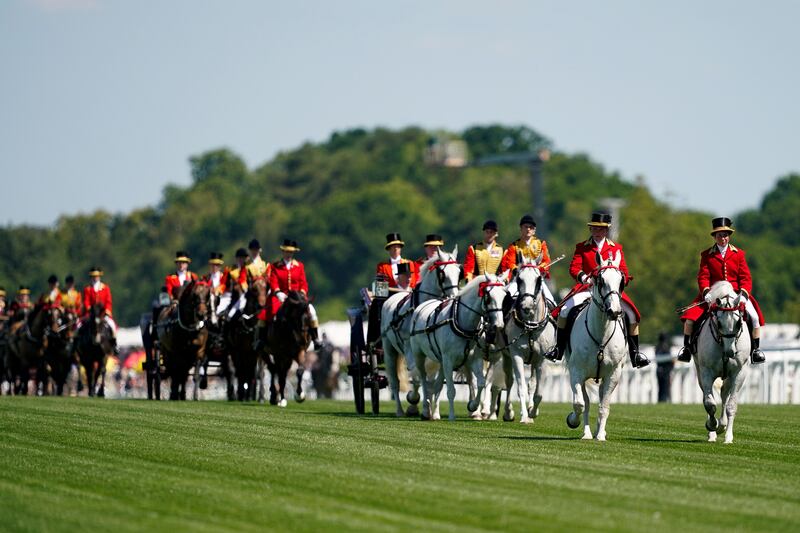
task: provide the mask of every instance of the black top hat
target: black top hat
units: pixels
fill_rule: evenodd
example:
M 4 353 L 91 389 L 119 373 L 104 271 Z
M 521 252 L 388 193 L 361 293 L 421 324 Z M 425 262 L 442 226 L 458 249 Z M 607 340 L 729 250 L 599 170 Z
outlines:
M 74 283 L 74 277 L 70 272 L 65 278 L 65 283 L 67 284 Z
M 391 233 L 386 235 L 387 242 L 384 249 L 388 249 L 390 246 L 397 245 L 404 246 L 404 242 L 401 237 L 399 233 Z
M 406 262 L 402 262 L 404 263 L 399 263 L 397 266 L 397 275 L 405 274 L 407 275 L 411 275 L 410 264 Z
M 717 217 L 712 220 L 712 228 L 711 235 L 713 236 L 716 232 L 725 231 L 732 233 L 735 231 L 732 227 L 732 219 L 725 217 Z
M 249 255 L 246 249 L 244 248 L 240 248 L 236 250 L 235 255 L 236 258 L 244 257 L 245 259 Z
M 437 234 L 428 234 L 425 239 L 424 246 L 444 246 L 444 242 L 442 236 Z
M 56 275 L 55 274 L 51 274 L 48 278 L 47 280 L 48 284 L 53 284 L 58 282 L 58 279 Z
M 483 230 L 488 230 L 499 231 L 496 221 L 490 219 L 483 223 L 482 231 Z
M 612 219 L 612 217 L 610 214 L 602 212 L 596 212 L 592 213 L 590 222 L 587 223 L 588 226 L 601 227 L 610 227 Z
M 209 257 L 209 264 L 213 264 L 220 265 L 224 264 L 223 258 L 223 254 L 219 252 L 210 252 Z
M 280 246 L 280 250 L 288 252 L 296 252 L 300 251 L 299 245 L 298 245 L 297 241 L 288 239 L 284 239 L 282 244 Z
M 182 262 L 191 263 L 191 259 L 186 251 L 182 250 L 176 252 L 176 255 L 175 262 Z
M 261 250 L 260 242 L 255 238 L 250 241 L 248 245 L 248 249 L 252 250 L 256 249 L 257 250 Z
M 88 274 L 90 277 L 97 276 L 102 276 L 103 272 L 102 268 L 97 266 L 94 266 L 89 269 Z
M 524 224 L 530 224 L 535 227 L 536 227 L 536 223 L 533 217 L 529 214 L 524 214 L 520 220 L 519 225 L 521 226 Z

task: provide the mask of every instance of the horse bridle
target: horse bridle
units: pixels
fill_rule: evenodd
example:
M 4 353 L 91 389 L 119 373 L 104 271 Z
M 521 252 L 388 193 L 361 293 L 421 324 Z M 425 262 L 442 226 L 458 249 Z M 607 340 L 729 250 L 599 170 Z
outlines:
M 543 320 L 530 322 L 519 318 L 522 313 L 520 306 L 523 299 L 527 297 L 531 297 L 535 304 L 538 300 L 540 294 L 543 281 L 543 277 L 539 276 L 536 281 L 535 288 L 533 293 L 523 292 L 518 294 L 514 306 L 514 310 L 513 314 L 515 322 L 521 326 L 526 330 L 533 330 L 540 329 L 547 321 L 547 313 L 545 313 Z M 534 264 L 523 264 L 518 267 L 520 270 L 526 268 L 534 268 L 538 269 L 538 266 Z M 519 279 L 519 272 L 516 277 Z
M 176 306 L 177 322 L 180 327 L 186 331 L 193 332 L 200 331 L 205 325 L 204 316 L 201 316 L 194 325 L 189 326 L 185 325 L 181 316 L 181 306 L 180 303 Z M 192 308 L 197 316 L 197 307 L 203 303 L 201 297 L 192 291 L 191 296 Z M 208 294 L 210 295 L 210 290 Z
M 710 313 L 710 319 L 712 336 L 717 344 L 722 344 L 722 339 L 731 338 L 738 340 L 741 335 L 743 330 L 745 303 L 741 301 L 738 306 L 723 306 L 718 299 L 718 303 L 712 304 L 709 309 Z M 717 312 L 729 312 L 737 314 L 736 322 L 736 326 L 733 332 L 729 333 L 723 333 L 720 328 L 719 321 L 717 317 Z M 724 297 L 727 299 L 730 297 Z
M 436 271 L 437 283 L 442 295 L 445 295 L 448 290 L 458 287 L 458 284 L 453 285 L 443 286 L 446 280 L 444 267 L 454 264 L 459 264 L 456 260 L 451 259 L 447 260 L 438 260 L 428 267 L 428 271 L 431 272 Z M 438 298 L 439 294 L 432 293 L 422 290 L 418 287 L 415 287 L 415 291 L 419 293 Z
M 604 295 L 601 293 L 602 301 L 598 301 L 595 296 L 593 290 L 591 293 L 592 302 L 603 311 L 604 309 L 604 305 L 611 296 L 616 295 L 621 299 L 621 290 L 612 290 Z M 601 274 L 602 270 L 613 269 L 621 273 L 621 271 L 618 267 L 611 265 L 604 266 L 598 267 L 592 272 L 592 279 L 593 277 L 599 290 L 604 284 Z

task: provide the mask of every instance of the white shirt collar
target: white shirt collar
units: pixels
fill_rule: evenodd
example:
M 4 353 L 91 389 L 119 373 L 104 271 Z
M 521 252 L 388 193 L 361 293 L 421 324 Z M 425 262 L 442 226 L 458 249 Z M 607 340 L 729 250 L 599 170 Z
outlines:
M 727 245 L 723 248 L 724 247 L 721 247 L 717 244 L 716 246 L 720 254 L 724 257 L 729 248 L 729 245 Z
M 605 237 L 601 239 L 603 240 L 597 241 L 593 239 L 592 239 L 595 244 L 598 248 L 600 250 L 605 246 L 606 242 L 606 238 Z
M 100 290 L 102 286 L 102 282 L 98 280 L 99 281 L 94 282 L 92 286 L 95 291 L 99 291 Z
M 288 267 L 289 266 L 291 266 L 294 260 L 292 259 L 283 259 L 284 264 Z
M 400 256 L 399 255 L 397 259 L 393 258 L 390 257 L 390 262 L 393 266 L 402 262 L 402 257 Z

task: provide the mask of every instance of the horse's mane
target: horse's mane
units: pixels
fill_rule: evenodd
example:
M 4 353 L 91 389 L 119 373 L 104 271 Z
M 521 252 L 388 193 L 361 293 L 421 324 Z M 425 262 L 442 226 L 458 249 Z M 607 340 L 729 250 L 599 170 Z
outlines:
M 419 268 L 420 276 L 418 284 L 420 284 L 425 278 L 428 275 L 432 272 L 434 263 L 438 261 L 448 261 L 455 260 L 454 255 L 443 250 L 439 250 L 437 254 L 435 254 L 430 258 L 425 261 Z
M 722 280 L 714 283 L 711 287 L 709 292 L 711 296 L 714 300 L 728 296 L 735 296 L 736 294 L 734 290 L 732 285 L 727 281 Z
M 483 275 L 476 276 L 459 291 L 459 294 L 466 294 L 470 291 L 478 291 L 480 283 L 491 282 L 496 282 L 501 280 L 498 277 L 491 274 L 481 274 Z

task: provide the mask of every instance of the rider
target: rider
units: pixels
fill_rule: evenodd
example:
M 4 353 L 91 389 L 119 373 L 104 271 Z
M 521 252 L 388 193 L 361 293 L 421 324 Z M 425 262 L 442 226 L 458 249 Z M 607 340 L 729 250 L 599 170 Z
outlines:
M 765 362 L 765 356 L 759 347 L 760 339 L 760 329 L 765 323 L 757 302 L 751 295 L 752 283 L 750 271 L 745 256 L 745 251 L 730 244 L 730 237 L 734 231 L 731 219 L 726 217 L 713 218 L 711 235 L 716 243 L 700 253 L 700 264 L 697 277 L 699 292 L 693 303 L 697 305 L 685 311 L 681 318 L 684 322 L 684 345 L 678 356 L 678 360 L 688 363 L 691 359 L 692 351 L 690 340 L 694 324 L 707 310 L 711 299 L 709 292 L 712 285 L 719 281 L 728 281 L 745 299 L 745 307 L 752 324 L 752 340 L 751 363 L 758 364 Z
M 387 242 L 385 248 L 389 253 L 389 260 L 378 263 L 376 267 L 376 274 L 382 274 L 388 282 L 390 288 L 397 287 L 396 274 L 397 276 L 397 268 L 400 263 L 412 263 L 408 259 L 401 258 L 401 253 L 404 243 L 399 233 L 391 233 L 386 235 Z M 415 286 L 417 281 L 417 271 L 416 262 L 408 266 L 411 271 L 411 287 Z
M 297 241 L 285 239 L 280 247 L 283 256 L 281 260 L 274 261 L 269 284 L 276 297 L 282 303 L 286 298 L 289 290 L 298 290 L 308 296 L 308 285 L 303 263 L 294 258 L 294 253 L 300 251 Z M 310 327 L 309 332 L 312 338 L 315 350 L 320 350 L 321 344 L 318 335 L 318 319 L 314 306 L 309 301 Z
M 101 278 L 104 274 L 101 268 L 96 266 L 89 269 L 90 284 L 86 285 L 83 290 L 83 313 L 84 320 L 89 314 L 92 307 L 97 303 L 102 303 L 105 310 L 105 314 L 104 319 L 111 332 L 111 341 L 115 355 L 119 355 L 119 350 L 117 345 L 116 332 L 117 327 L 112 317 L 112 294 L 109 286 L 102 282 Z
M 224 260 L 223 259 L 223 254 L 219 252 L 210 252 L 208 264 L 209 264 L 209 272 L 202 279 L 210 285 L 212 294 L 219 296 L 221 296 L 225 290 L 228 275 L 228 271 L 223 271 Z
M 177 271 L 166 276 L 164 284 L 167 288 L 167 292 L 174 301 L 177 297 L 175 290 L 190 282 L 199 280 L 196 273 L 189 271 L 189 266 L 191 259 L 186 251 L 181 250 L 176 253 L 175 263 Z
M 10 323 L 9 334 L 12 334 L 21 327 L 33 306 L 30 300 L 30 290 L 27 286 L 21 285 L 18 290 L 14 300 L 10 305 L 7 314 Z
M 397 278 L 397 287 L 392 291 L 409 292 L 412 290 L 411 281 L 411 274 L 410 263 L 402 263 L 398 265 Z
M 61 294 L 61 301 L 67 311 L 68 310 L 79 313 L 82 307 L 81 294 L 75 287 L 75 280 L 73 274 L 68 274 L 65 279 L 65 289 Z
M 571 309 L 591 298 L 591 288 L 593 281 L 591 274 L 598 266 L 596 257 L 598 252 L 604 261 L 619 251 L 621 259 L 619 268 L 624 277 L 623 287 L 631 281 L 625 262 L 621 244 L 613 242 L 607 238 L 612 219 L 609 213 L 594 212 L 588 225 L 591 235 L 589 239 L 577 244 L 569 269 L 570 275 L 574 277 L 576 282 L 567 299 L 562 302 L 558 318 L 557 345 L 545 354 L 545 357 L 553 361 L 559 361 L 563 355 L 568 339 L 566 329 L 568 315 Z M 621 293 L 622 307 L 629 321 L 628 337 L 629 353 L 633 368 L 643 368 L 649 364 L 649 360 L 638 350 L 639 344 L 638 328 L 640 320 L 640 314 L 626 292 Z
M 517 253 L 530 260 L 535 259 L 541 254 L 542 258 L 539 265 L 544 278 L 549 279 L 550 275 L 549 271 L 550 259 L 547 243 L 536 236 L 536 223 L 532 215 L 526 214 L 521 217 L 519 224 L 520 230 L 520 237 L 510 245 L 503 256 L 500 267 L 501 273 L 516 268 Z M 542 282 L 541 287 L 549 306 L 555 307 L 555 301 L 547 284 Z M 516 283 L 512 282 L 508 289 L 509 295 L 516 296 L 517 290 Z
M 247 270 L 248 278 L 251 282 L 256 279 L 263 278 L 268 280 L 270 276 L 272 267 L 271 263 L 265 262 L 260 255 L 262 250 L 259 241 L 256 239 L 252 239 L 248 246 L 250 261 L 246 268 Z
M 436 234 L 427 234 L 423 244 L 425 256 L 416 261 L 418 267 L 436 254 L 444 244 L 443 236 Z
M 51 307 L 62 307 L 62 294 L 58 287 L 59 287 L 59 282 L 57 277 L 55 274 L 51 274 L 48 278 L 48 291 L 40 295 L 38 303 L 48 308 Z
M 466 253 L 463 268 L 465 278 L 468 283 L 476 276 L 488 273 L 493 274 L 498 274 L 500 270 L 501 261 L 503 257 L 504 249 L 502 245 L 496 242 L 498 234 L 498 226 L 496 222 L 490 219 L 483 224 L 483 241 L 469 246 Z

